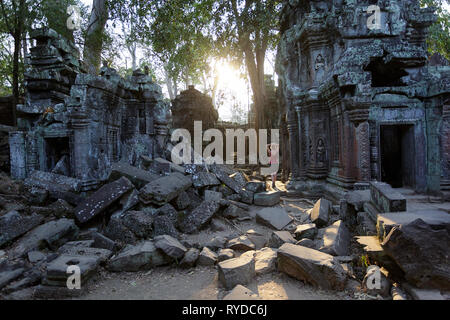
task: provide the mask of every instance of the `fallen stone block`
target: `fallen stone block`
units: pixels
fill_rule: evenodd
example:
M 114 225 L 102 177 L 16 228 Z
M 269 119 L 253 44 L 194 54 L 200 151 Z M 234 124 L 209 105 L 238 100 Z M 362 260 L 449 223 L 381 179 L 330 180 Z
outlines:
M 162 235 L 164 236 L 159 236 L 155 237 L 154 241 L 155 247 L 161 250 L 168 256 L 174 259 L 181 259 L 187 251 L 187 249 L 176 239 L 172 237 L 167 235 Z
M 85 256 L 71 255 L 63 254 L 51 262 L 47 265 L 46 272 L 43 282 L 44 285 L 67 287 L 67 280 L 70 275 L 67 271 L 69 266 L 75 266 L 79 267 L 81 272 L 80 275 L 81 285 L 85 284 L 95 272 L 99 265 L 101 260 L 100 257 L 92 256 Z
M 27 257 L 28 255 L 28 261 L 33 264 L 37 263 L 46 259 L 46 255 L 43 253 L 39 251 L 30 251 L 32 252 L 28 252 Z
M 182 222 L 180 224 L 180 228 L 184 233 L 191 234 L 205 227 L 211 220 L 215 214 L 219 211 L 220 207 L 219 203 L 214 201 L 204 201 L 196 208 L 190 213 L 186 215 Z
M 372 201 L 371 200 L 371 194 L 370 190 L 356 190 L 354 191 L 350 191 L 345 194 L 344 198 L 346 202 L 353 206 L 357 213 L 358 212 L 363 210 L 364 203 Z
M 314 240 L 315 237 L 317 233 L 317 228 L 315 224 L 304 224 L 302 225 L 298 225 L 295 230 L 294 233 L 296 239 L 299 240 L 306 238 L 309 239 Z
M 410 223 L 398 227 L 394 227 L 381 245 L 387 255 L 393 259 L 402 270 L 407 281 L 414 286 L 420 289 L 437 289 L 445 291 L 450 291 L 450 263 L 448 254 L 450 246 L 450 241 L 449 224 L 445 223 L 438 225 L 431 225 L 420 219 L 418 219 Z
M 98 258 L 100 263 L 103 263 L 107 261 L 113 254 L 113 252 L 109 250 L 105 249 L 86 247 L 79 246 L 79 247 L 60 248 L 57 253 L 73 256 L 90 256 Z
M 172 237 L 177 238 L 181 235 L 180 234 L 174 225 L 173 221 L 167 216 L 157 216 L 154 218 L 153 225 L 153 237 L 155 237 L 163 235 L 168 235 Z
M 350 238 L 350 234 L 347 228 L 343 222 L 340 220 L 330 226 L 319 231 L 319 235 L 320 241 L 319 250 L 328 254 L 336 256 L 345 256 L 349 254 Z
M 332 208 L 332 203 L 329 201 L 325 199 L 320 199 L 314 206 L 311 212 L 311 221 L 317 225 L 317 227 L 319 227 L 326 226 L 328 223 Z
M 230 174 L 230 179 L 231 178 L 239 184 L 237 185 L 241 188 L 239 189 L 243 189 L 249 181 L 249 180 L 248 176 L 241 172 L 237 172 L 231 175 Z
M 222 193 L 209 190 L 205 190 L 204 196 L 204 200 L 207 201 L 215 201 L 217 202 L 222 200 L 223 199 L 223 195 Z
M 256 251 L 255 258 L 255 271 L 257 275 L 261 275 L 273 272 L 277 269 L 277 250 L 272 248 L 263 248 L 263 249 Z
M 224 231 L 228 229 L 228 227 L 226 223 L 218 219 L 212 218 L 210 226 L 212 231 Z
M 254 195 L 254 204 L 258 206 L 272 207 L 280 203 L 280 199 L 281 193 L 277 191 L 272 191 L 268 192 L 256 193 Z
M 389 184 L 381 182 L 370 182 L 370 189 L 371 197 L 372 201 L 380 212 L 384 213 L 393 212 L 402 212 L 407 210 L 406 198 L 400 193 L 392 188 Z
M 431 301 L 429 300 L 437 301 L 441 301 L 448 300 L 448 297 L 446 297 L 442 294 L 440 290 L 434 289 L 420 289 L 415 287 L 408 284 L 403 284 L 404 288 L 407 292 L 412 298 L 414 300 L 418 300 Z
M 171 172 L 177 172 L 183 174 L 185 174 L 186 169 L 183 167 L 165 159 L 159 158 L 154 159 L 154 161 L 156 165 L 160 164 L 161 165 L 165 165 L 169 166 Z
M 205 246 L 214 251 L 225 248 L 225 247 L 227 243 L 227 239 L 221 236 L 215 236 L 209 241 L 205 244 Z
M 230 176 L 229 172 L 227 173 L 223 166 L 217 165 L 211 165 L 210 167 L 211 171 L 215 174 L 218 179 L 235 193 L 239 193 L 242 189 L 242 188 L 238 182 L 232 178 Z
M 268 247 L 277 249 L 286 243 L 296 243 L 296 241 L 292 236 L 290 232 L 286 231 L 276 231 L 272 232 L 271 236 L 268 242 Z
M 298 245 L 313 249 L 316 249 L 317 245 L 316 242 L 310 239 L 306 238 L 305 238 L 296 242 L 296 245 Z
M 173 203 L 176 209 L 180 210 L 184 210 L 188 208 L 190 206 L 191 202 L 191 200 L 189 196 L 186 192 L 181 192 L 174 202 Z
M 214 266 L 218 259 L 218 258 L 217 254 L 212 251 L 207 247 L 204 247 L 200 254 L 199 255 L 197 262 L 197 265 L 200 266 Z
M 240 236 L 240 237 L 230 240 L 227 244 L 227 248 L 232 249 L 236 251 L 246 251 L 255 250 L 255 246 L 250 240 L 247 236 Z
M 193 186 L 196 188 L 202 188 L 206 187 L 217 186 L 221 184 L 220 182 L 214 174 L 207 172 L 200 172 L 193 175 L 192 176 Z
M 226 260 L 233 259 L 235 256 L 234 250 L 230 249 L 221 249 L 219 252 L 218 257 L 218 261 L 221 262 Z
M 126 247 L 117 255 L 110 260 L 107 266 L 110 271 L 117 272 L 135 272 L 141 270 L 148 270 L 154 267 L 170 264 L 173 260 L 155 247 L 153 241 L 144 241 L 134 246 L 130 245 Z
M 341 290 L 345 289 L 346 279 L 346 273 L 338 261 L 332 256 L 322 252 L 293 244 L 284 244 L 278 251 L 277 255 L 278 259 L 278 270 L 287 274 L 297 279 L 328 290 L 330 289 Z
M 103 232 L 105 236 L 109 238 L 114 241 L 118 241 L 127 244 L 134 244 L 138 241 L 134 233 L 124 225 L 122 217 L 119 215 L 115 214 L 112 215 L 108 224 Z
M 248 190 L 241 190 L 239 193 L 241 199 L 240 201 L 246 204 L 248 204 L 250 205 L 254 203 L 254 192 L 252 192 Z
M 124 214 L 121 218 L 123 225 L 133 232 L 136 237 L 143 239 L 149 238 L 152 234 L 152 230 L 153 232 L 152 226 L 154 222 L 154 217 L 150 214 L 146 212 L 142 211 L 129 211 Z
M 266 244 L 268 240 L 268 236 L 267 236 L 256 231 L 252 229 L 250 229 L 246 232 L 246 236 L 250 239 L 251 242 L 255 244 L 255 249 L 258 250 L 259 250 L 266 246 Z
M 256 215 L 256 222 L 260 223 L 269 227 L 277 230 L 281 230 L 294 220 L 286 213 L 286 211 L 282 208 L 266 208 L 259 211 Z
M 253 182 L 249 182 L 245 185 L 245 189 L 254 193 L 259 193 L 266 192 L 266 183 L 264 182 L 259 182 L 251 181 Z
M 65 219 L 59 219 L 61 220 L 51 221 L 45 224 L 41 225 L 30 231 L 17 241 L 13 247 L 12 252 L 14 257 L 22 257 L 28 253 L 28 252 L 38 250 L 43 247 L 48 247 L 51 249 L 55 249 L 67 242 L 76 239 L 79 229 L 75 224 L 73 220 Z
M 115 242 L 102 234 L 95 232 L 93 238 L 94 242 L 92 246 L 92 247 L 97 248 L 105 249 L 109 250 L 113 252 L 116 250 L 116 246 Z
M 192 185 L 192 180 L 191 176 L 185 176 L 182 174 L 177 172 L 164 177 L 155 180 L 151 182 L 144 187 L 140 191 L 139 197 L 140 201 L 146 205 L 153 203 L 158 205 L 162 205 L 171 201 L 177 197 L 180 193 L 189 189 Z
M 228 290 L 230 290 L 236 286 L 240 284 L 245 285 L 252 281 L 255 276 L 255 261 L 254 257 L 246 256 L 241 256 L 240 258 L 236 258 L 223 261 L 218 264 L 219 276 L 219 280 L 222 285 Z
M 22 215 L 16 211 L 11 211 L 6 214 L 0 217 L 0 247 L 16 239 L 27 232 L 36 227 L 43 222 L 43 218 L 41 216 L 34 214 L 27 216 Z
M 92 195 L 87 199 L 76 207 L 75 211 L 75 215 L 77 219 L 80 223 L 84 223 L 92 219 L 106 210 L 115 202 L 119 200 L 123 196 L 130 191 L 134 189 L 134 185 L 126 178 L 122 177 L 120 179 L 106 185 L 101 188 Z
M 248 213 L 244 210 L 240 208 L 237 206 L 231 204 L 227 209 L 225 209 L 222 215 L 226 218 L 229 219 L 234 219 L 238 218 L 247 217 L 248 215 Z
M 194 248 L 190 248 L 185 254 L 179 265 L 182 268 L 190 268 L 194 267 L 198 259 L 200 252 L 198 249 Z
M 137 168 L 126 163 L 112 163 L 111 172 L 109 177 L 109 181 L 112 182 L 124 177 L 131 181 L 136 188 L 140 189 L 149 183 L 159 178 L 159 176 L 148 171 Z
M 236 301 L 241 300 L 239 301 L 252 300 L 259 300 L 259 296 L 247 288 L 241 285 L 237 285 L 232 291 L 223 298 L 223 300 L 227 300 Z
M 450 224 L 450 216 L 447 212 L 435 210 L 426 210 L 418 212 L 393 213 L 379 214 L 377 220 L 377 230 L 378 236 L 382 242 L 393 228 L 413 222 L 418 219 L 422 219 L 426 223 L 433 227 L 440 228 L 439 226 Z
M 8 266 L 6 267 L 2 267 L 0 270 L 0 290 L 4 288 L 7 285 L 18 278 L 25 272 L 25 268 L 21 267 Z

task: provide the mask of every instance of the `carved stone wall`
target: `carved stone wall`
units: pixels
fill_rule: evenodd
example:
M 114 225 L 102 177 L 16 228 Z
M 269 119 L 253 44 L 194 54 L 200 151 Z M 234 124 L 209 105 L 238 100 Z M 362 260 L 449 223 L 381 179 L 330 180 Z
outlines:
M 118 161 L 124 161 L 137 166 L 141 156 L 157 157 L 164 155 L 164 149 L 168 135 L 170 116 L 169 106 L 163 101 L 162 90 L 148 75 L 139 70 L 126 79 L 121 78 L 114 69 L 109 68 L 105 65 L 98 76 L 86 74 L 80 67 L 79 56 L 76 48 L 51 29 L 44 28 L 32 31 L 31 37 L 38 42 L 30 51 L 30 64 L 26 73 L 26 96 L 25 103 L 17 106 L 18 114 L 18 131 L 10 133 L 11 164 L 11 174 L 13 178 L 23 179 L 29 176 L 32 170 L 38 170 L 66 175 L 79 179 L 89 186 L 93 186 L 107 177 L 111 164 Z
M 351 189 L 355 183 L 381 179 L 389 165 L 383 152 L 392 152 L 387 148 L 380 148 L 380 136 L 386 128 L 390 128 L 401 147 L 399 162 L 402 171 L 400 184 L 414 188 L 418 192 L 440 192 L 441 185 L 446 186 L 448 182 L 448 163 L 444 160 L 446 152 L 446 136 L 448 121 L 441 126 L 443 107 L 450 94 L 449 66 L 429 66 L 426 43 L 429 26 L 437 19 L 431 8 L 420 8 L 419 1 L 368 1 L 319 1 L 285 1 L 281 17 L 281 39 L 278 50 L 276 70 L 279 76 L 281 98 L 286 109 L 291 155 L 292 178 L 289 187 L 298 190 L 311 188 L 311 184 L 334 187 L 340 190 Z M 367 6 L 377 4 L 381 11 L 381 29 L 369 29 Z

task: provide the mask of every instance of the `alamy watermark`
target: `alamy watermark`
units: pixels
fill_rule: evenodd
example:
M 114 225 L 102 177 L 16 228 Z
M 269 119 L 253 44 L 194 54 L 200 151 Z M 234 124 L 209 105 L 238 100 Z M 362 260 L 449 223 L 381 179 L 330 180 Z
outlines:
M 185 129 L 175 129 L 172 135 L 171 141 L 178 144 L 172 149 L 171 158 L 172 162 L 179 165 L 186 164 L 227 164 L 231 165 L 236 164 L 241 165 L 246 164 L 247 155 L 246 152 L 247 140 L 248 142 L 248 164 L 253 165 L 271 166 L 261 168 L 261 175 L 271 175 L 279 171 L 279 154 L 274 152 L 268 154 L 267 146 L 279 146 L 279 129 L 274 129 L 270 130 L 271 142 L 268 143 L 268 129 L 250 129 L 245 131 L 242 129 L 226 129 L 225 134 L 225 143 L 223 133 L 217 129 L 211 129 L 207 130 L 203 133 L 201 121 L 194 121 L 194 135 L 193 140 L 189 131 Z M 203 142 L 210 142 L 203 150 Z M 237 144 L 237 163 L 235 163 L 235 154 Z M 224 145 L 226 154 L 224 159 Z M 194 148 L 191 147 L 193 142 Z
M 367 13 L 372 15 L 368 18 L 367 23 L 367 28 L 371 30 L 374 30 L 381 29 L 381 9 L 379 6 L 375 5 L 370 5 L 367 9 Z
M 79 266 L 77 265 L 68 265 L 66 273 L 69 275 L 66 282 L 66 285 L 69 290 L 81 290 L 81 270 Z

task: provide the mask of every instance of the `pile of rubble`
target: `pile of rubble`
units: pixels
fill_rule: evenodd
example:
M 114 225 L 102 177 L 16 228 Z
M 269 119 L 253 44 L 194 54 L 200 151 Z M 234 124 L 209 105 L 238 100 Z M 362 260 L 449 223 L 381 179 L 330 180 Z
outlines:
M 83 295 L 86 282 L 104 270 L 115 272 L 135 272 L 170 265 L 186 268 L 208 266 L 217 268 L 219 281 L 224 290 L 232 290 L 224 299 L 258 299 L 258 296 L 243 286 L 252 282 L 257 276 L 279 271 L 297 279 L 328 290 L 338 290 L 375 299 L 406 299 L 405 288 L 413 298 L 420 298 L 420 288 L 448 288 L 448 226 L 448 217 L 435 212 L 420 220 L 413 219 L 413 213 L 395 211 L 406 210 L 406 200 L 385 184 L 371 183 L 370 189 L 350 191 L 336 206 L 323 197 L 299 218 L 280 205 L 281 192 L 267 191 L 266 183 L 232 170 L 224 165 L 191 165 L 179 166 L 163 159 L 156 159 L 149 162 L 146 170 L 121 163 L 113 164 L 108 181 L 98 190 L 87 194 L 70 178 L 49 173 L 36 172 L 22 184 L 10 182 L 6 175 L 0 188 L 0 291 L 4 298 L 20 298 L 25 291 L 34 298 L 61 298 Z M 239 231 L 228 236 L 216 236 L 206 243 L 193 242 L 189 237 L 207 230 L 225 230 L 228 224 Z M 67 285 L 69 265 L 78 265 L 81 271 L 82 290 L 68 290 Z M 269 231 L 264 233 L 252 229 L 241 231 L 236 224 L 249 220 Z M 366 255 L 365 266 L 361 267 L 361 251 Z M 380 286 L 371 286 L 375 278 Z M 359 235 L 354 242 L 353 234 Z

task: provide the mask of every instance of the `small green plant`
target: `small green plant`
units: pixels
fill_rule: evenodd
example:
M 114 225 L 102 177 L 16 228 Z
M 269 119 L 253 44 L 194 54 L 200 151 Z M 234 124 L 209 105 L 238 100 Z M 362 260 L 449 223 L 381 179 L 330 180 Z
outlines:
M 361 258 L 361 265 L 366 268 L 370 266 L 370 263 L 368 255 L 366 254 L 367 255 L 362 255 Z

